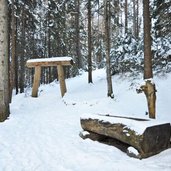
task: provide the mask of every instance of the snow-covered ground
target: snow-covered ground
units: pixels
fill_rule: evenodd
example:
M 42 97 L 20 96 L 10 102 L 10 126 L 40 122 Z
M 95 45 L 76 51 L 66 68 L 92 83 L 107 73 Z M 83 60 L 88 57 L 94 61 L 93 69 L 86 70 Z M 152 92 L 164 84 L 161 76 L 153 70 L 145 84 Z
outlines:
M 145 114 L 147 110 L 145 95 L 136 93 L 135 89 L 143 79 L 134 80 L 127 77 L 128 75 L 117 76 L 113 77 L 113 87 L 115 98 L 111 99 L 106 97 L 106 85 L 105 70 L 97 70 L 93 72 L 94 84 L 87 84 L 87 73 L 84 73 L 80 76 L 66 80 L 67 87 L 68 91 L 65 96 L 61 99 L 58 81 L 54 82 L 49 85 L 42 85 L 39 89 L 39 98 L 32 98 L 30 95 L 32 90 L 28 89 L 25 93 L 13 96 L 11 107 L 11 114 L 8 120 L 0 124 L 0 171 L 98 171 L 130 171 L 134 170 L 139 171 L 165 171 L 171 171 L 171 149 L 166 150 L 155 156 L 141 160 L 129 157 L 118 149 L 114 147 L 102 144 L 88 140 L 84 140 L 79 137 L 79 132 L 82 130 L 80 124 L 80 117 L 85 114 L 105 114 L 131 116 L 135 117 L 148 118 Z M 157 121 L 162 121 L 171 122 L 171 88 L 171 74 L 163 78 L 155 78 L 157 93 Z

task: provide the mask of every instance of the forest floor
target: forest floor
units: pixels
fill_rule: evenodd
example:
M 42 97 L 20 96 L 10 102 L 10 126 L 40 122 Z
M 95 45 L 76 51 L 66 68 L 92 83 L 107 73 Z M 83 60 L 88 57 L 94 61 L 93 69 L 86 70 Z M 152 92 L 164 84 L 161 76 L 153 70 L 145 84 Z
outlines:
M 79 137 L 79 134 L 82 130 L 80 124 L 80 117 L 85 114 L 109 114 L 145 118 L 149 118 L 146 114 L 147 108 L 146 100 L 144 94 L 136 94 L 136 88 L 142 84 L 143 78 L 135 79 L 127 74 L 113 77 L 113 81 L 114 99 L 106 98 L 107 90 L 105 70 L 97 70 L 93 72 L 93 84 L 87 84 L 87 73 L 83 73 L 82 75 L 72 78 L 66 80 L 67 88 L 67 92 L 63 98 L 60 97 L 59 83 L 55 81 L 48 85 L 41 85 L 39 89 L 39 98 L 31 98 L 31 88 L 26 89 L 25 93 L 13 96 L 12 102 L 10 106 L 11 112 L 9 119 L 0 124 L 0 171 L 98 171 L 130 171 L 134 170 L 139 171 L 171 171 L 171 149 L 166 150 L 157 155 L 141 160 L 130 157 L 115 147 L 92 141 L 88 139 L 84 140 Z M 154 80 L 156 84 L 157 94 L 157 121 L 166 122 L 171 122 L 171 87 L 171 73 L 170 75 L 159 77 L 155 77 Z

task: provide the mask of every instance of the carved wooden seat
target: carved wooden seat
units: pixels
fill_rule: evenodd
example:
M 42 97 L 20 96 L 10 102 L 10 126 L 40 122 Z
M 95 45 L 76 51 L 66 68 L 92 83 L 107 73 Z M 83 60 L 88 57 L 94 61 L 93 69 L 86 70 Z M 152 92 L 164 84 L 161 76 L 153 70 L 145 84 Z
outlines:
M 26 66 L 29 68 L 35 68 L 34 80 L 33 82 L 32 97 L 37 97 L 38 95 L 38 89 L 40 82 L 41 71 L 41 67 L 48 67 L 55 66 L 57 67 L 59 83 L 60 83 L 61 96 L 63 97 L 67 90 L 66 87 L 65 79 L 64 74 L 63 66 L 66 66 L 73 65 L 74 62 L 73 61 L 71 57 L 54 57 L 52 58 L 47 58 L 31 59 L 26 62 Z

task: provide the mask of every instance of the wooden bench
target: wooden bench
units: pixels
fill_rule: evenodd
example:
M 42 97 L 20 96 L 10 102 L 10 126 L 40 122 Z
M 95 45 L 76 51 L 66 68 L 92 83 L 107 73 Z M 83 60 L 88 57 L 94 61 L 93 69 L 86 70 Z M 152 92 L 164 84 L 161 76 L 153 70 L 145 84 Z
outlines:
M 68 66 L 73 65 L 74 62 L 73 61 L 71 57 L 55 57 L 51 58 L 45 58 L 33 59 L 27 60 L 26 65 L 29 68 L 35 68 L 35 71 L 33 84 L 32 93 L 32 97 L 37 97 L 38 95 L 38 89 L 40 82 L 41 71 L 41 67 L 48 67 L 55 66 L 57 67 L 58 77 L 60 85 L 61 95 L 63 97 L 67 90 L 66 87 L 65 79 L 64 74 L 63 66 Z
M 107 138 L 111 138 L 113 142 L 116 140 L 133 147 L 139 152 L 134 157 L 140 158 L 140 159 L 149 157 L 158 153 L 171 147 L 170 143 L 171 133 L 171 128 L 170 123 L 164 122 L 158 122 L 155 120 L 149 120 L 138 118 L 109 115 L 109 114 L 105 115 L 101 114 L 85 114 L 81 117 L 80 121 L 82 129 L 87 132 L 86 134 L 80 133 L 80 136 L 84 139 L 89 138 L 93 140 L 99 140 L 101 141 L 106 139 Z M 128 151 L 127 150 L 127 154 L 130 155 Z

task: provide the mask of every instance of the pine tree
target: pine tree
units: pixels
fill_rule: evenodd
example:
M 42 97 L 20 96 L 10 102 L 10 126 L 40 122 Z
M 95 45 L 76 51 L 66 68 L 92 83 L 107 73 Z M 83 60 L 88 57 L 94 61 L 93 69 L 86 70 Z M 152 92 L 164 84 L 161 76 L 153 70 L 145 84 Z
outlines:
M 143 0 L 143 9 L 144 27 L 144 78 L 146 81 L 146 85 L 142 87 L 142 89 L 144 92 L 146 96 L 147 100 L 149 115 L 150 118 L 155 118 L 155 109 L 156 97 L 156 93 L 155 84 L 149 79 L 153 78 L 152 63 L 152 59 L 151 42 L 152 44 L 151 37 L 151 22 L 150 15 L 149 4 L 149 0 Z
M 106 1 L 105 2 L 105 15 L 104 13 L 105 19 L 105 33 L 106 37 L 105 35 L 106 51 L 106 66 L 107 82 L 107 96 L 111 97 L 112 98 L 114 97 L 113 94 L 112 82 L 111 73 L 110 55 L 110 33 L 111 23 L 110 8 L 111 10 L 110 5 L 110 1 L 108 0 Z
M 0 11 L 0 39 L 1 43 L 0 44 L 0 121 L 4 121 L 9 115 L 9 100 L 8 77 L 9 76 L 8 73 L 8 14 L 7 12 L 8 8 L 7 1 L 5 0 L 1 0 Z

